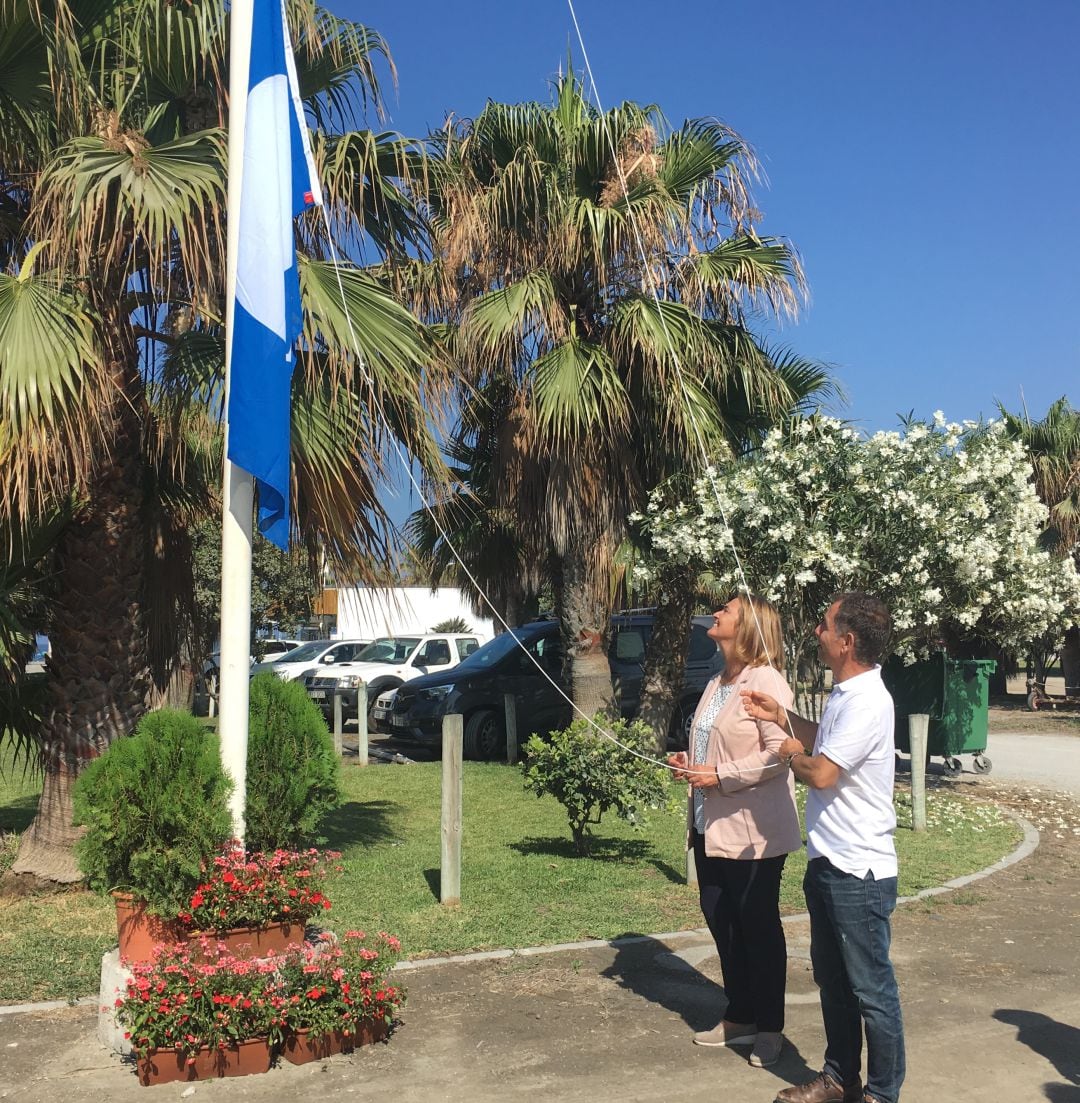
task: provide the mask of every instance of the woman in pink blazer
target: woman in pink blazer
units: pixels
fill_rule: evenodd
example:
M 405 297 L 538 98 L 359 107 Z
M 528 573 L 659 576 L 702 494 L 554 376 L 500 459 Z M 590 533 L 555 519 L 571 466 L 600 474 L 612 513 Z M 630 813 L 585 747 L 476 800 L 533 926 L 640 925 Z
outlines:
M 688 751 L 669 756 L 668 763 L 690 784 L 688 818 L 689 844 L 693 846 L 702 911 L 718 950 L 728 1002 L 723 1020 L 713 1029 L 695 1034 L 693 1042 L 705 1046 L 751 1045 L 750 1065 L 765 1067 L 775 1064 L 782 1049 L 786 976 L 786 944 L 779 912 L 780 881 L 787 854 L 801 848 L 801 838 L 792 774 L 776 753 L 787 734 L 774 723 L 756 720 L 746 712 L 740 690 L 759 689 L 789 707 L 794 697 L 782 674 L 784 654 L 779 614 L 771 604 L 756 595 L 738 595 L 716 610 L 710 634 L 725 656 L 725 670 L 707 686 L 695 714 Z

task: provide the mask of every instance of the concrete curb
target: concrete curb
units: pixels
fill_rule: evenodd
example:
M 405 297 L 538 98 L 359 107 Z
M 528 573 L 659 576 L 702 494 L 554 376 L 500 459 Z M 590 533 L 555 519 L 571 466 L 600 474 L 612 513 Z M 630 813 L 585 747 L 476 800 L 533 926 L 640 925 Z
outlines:
M 426 958 L 399 962 L 394 971 L 408 971 L 443 966 L 553 954 L 562 952 L 615 948 L 650 942 L 674 942 L 711 938 L 707 927 L 688 930 L 622 937 L 609 940 L 593 939 L 569 943 Z M 1040 844 L 1039 832 L 1031 823 L 1011 809 L 1002 808 L 1023 830 L 1023 839 L 1014 851 L 983 870 L 951 880 L 940 886 L 925 889 L 914 895 L 898 898 L 899 904 L 948 893 L 996 873 L 1030 856 Z M 87 996 L 68 1001 L 61 1000 L 15 1005 L 0 1006 L 0 1018 L 10 1015 L 48 1011 L 70 1007 L 92 1006 L 99 1002 L 99 996 Z M 805 912 L 783 917 L 784 924 L 800 922 L 809 918 Z

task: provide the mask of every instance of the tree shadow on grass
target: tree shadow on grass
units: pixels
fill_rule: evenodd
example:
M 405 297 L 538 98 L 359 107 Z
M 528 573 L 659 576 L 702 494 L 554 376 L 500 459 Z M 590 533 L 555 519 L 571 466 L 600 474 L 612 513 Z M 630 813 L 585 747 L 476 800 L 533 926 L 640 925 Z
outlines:
M 572 840 L 561 836 L 524 837 L 520 842 L 508 844 L 510 848 L 523 855 L 538 855 L 566 859 L 578 859 L 583 858 L 602 861 L 645 863 L 651 865 L 672 883 L 684 883 L 685 877 L 668 863 L 657 857 L 653 844 L 644 839 L 623 839 L 607 837 L 591 837 L 589 852 L 583 856 L 576 852 Z
M 14 799 L 0 807 L 0 832 L 9 832 L 20 833 L 26 830 L 35 816 L 40 798 L 36 793 Z
M 681 1017 L 691 1033 L 711 1029 L 721 1020 L 727 1001 L 723 988 L 707 977 L 685 958 L 654 937 L 628 933 L 619 938 L 614 960 L 601 974 L 650 1003 L 654 1003 Z M 769 1072 L 790 1084 L 802 1083 L 812 1078 L 816 1071 L 805 1060 L 796 1046 L 788 1039 L 777 1064 Z M 681 1037 L 673 1040 L 682 1043 L 689 1039 Z
M 368 846 L 395 839 L 398 834 L 393 828 L 393 822 L 401 816 L 402 806 L 396 802 L 380 800 L 364 801 L 350 801 L 343 804 L 328 815 L 321 826 L 328 848 L 341 850 L 353 845 Z

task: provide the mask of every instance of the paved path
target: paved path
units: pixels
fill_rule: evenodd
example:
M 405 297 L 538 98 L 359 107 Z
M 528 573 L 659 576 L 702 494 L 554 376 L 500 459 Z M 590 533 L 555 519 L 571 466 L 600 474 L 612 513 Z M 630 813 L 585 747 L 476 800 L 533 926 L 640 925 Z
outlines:
M 153 1089 L 153 1099 L 251 1100 L 284 1103 L 298 1099 L 468 1103 L 506 1103 L 520 1100 L 595 1103 L 771 1103 L 778 1088 L 805 1078 L 820 1064 L 823 1039 L 815 989 L 810 974 L 805 920 L 789 924 L 788 1039 L 782 1060 L 773 1070 L 752 1070 L 741 1051 L 703 1050 L 690 1045 L 690 1033 L 716 1024 L 724 1002 L 715 955 L 699 935 L 664 943 L 650 938 L 628 945 L 423 968 L 405 975 L 411 993 L 401 1027 L 390 1042 L 321 1064 L 276 1069 L 263 1076 Z M 910 1070 L 903 1103 L 1080 1103 L 1080 832 L 1080 809 L 1070 801 L 1050 804 L 1000 784 L 997 776 L 964 780 L 1008 801 L 1044 828 L 1042 843 L 1031 857 L 957 892 L 903 905 L 895 916 L 894 951 L 907 1025 Z M 134 1103 L 151 1098 L 121 1061 L 96 1042 L 94 1008 L 78 1008 L 0 1018 L 0 1099 L 29 1103 Z M 1019 761 L 1030 768 L 1043 753 L 1060 764 L 1063 750 L 1032 736 L 998 737 L 989 752 L 1005 761 L 1015 739 Z M 1075 783 L 1074 766 L 1054 769 L 1055 788 Z
M 1030 782 L 1069 792 L 1080 799 L 1080 735 L 1056 734 L 1019 734 L 991 733 L 987 746 L 987 754 L 993 763 L 993 776 L 1003 779 Z M 964 759 L 965 770 L 970 769 L 970 760 Z

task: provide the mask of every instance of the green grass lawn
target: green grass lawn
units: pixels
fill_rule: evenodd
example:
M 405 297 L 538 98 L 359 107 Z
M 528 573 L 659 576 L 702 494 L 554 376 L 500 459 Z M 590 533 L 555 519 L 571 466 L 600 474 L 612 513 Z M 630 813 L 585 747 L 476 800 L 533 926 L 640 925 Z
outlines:
M 702 926 L 695 891 L 684 885 L 684 818 L 681 811 L 655 813 L 641 833 L 614 819 L 599 827 L 592 857 L 574 858 L 563 810 L 552 800 L 525 794 L 517 771 L 500 764 L 465 764 L 461 907 L 445 909 L 438 902 L 440 803 L 438 763 L 343 768 L 345 802 L 326 824 L 327 844 L 343 852 L 344 873 L 330 891 L 335 904 L 324 920 L 335 929 L 385 929 L 401 937 L 406 956 L 541 944 Z M 91 894 L 76 892 L 0 902 L 0 1002 L 72 997 L 97 991 L 101 953 L 116 941 L 111 905 Z M 907 894 L 981 868 L 1007 853 L 1020 838 L 1017 827 L 993 808 L 950 793 L 930 793 L 931 832 L 917 838 L 906 826 L 911 818 L 903 794 L 899 795 L 901 892 Z M 6 774 L 0 777 L 0 831 L 23 830 L 32 815 L 37 786 Z M 801 876 L 806 863 L 802 853 L 790 856 L 784 875 L 782 903 L 785 911 L 802 911 Z

